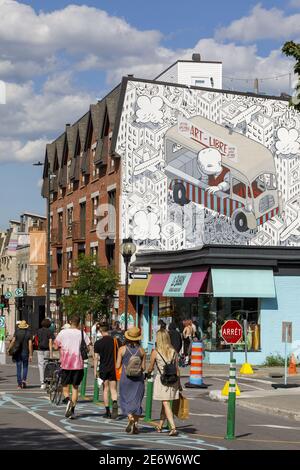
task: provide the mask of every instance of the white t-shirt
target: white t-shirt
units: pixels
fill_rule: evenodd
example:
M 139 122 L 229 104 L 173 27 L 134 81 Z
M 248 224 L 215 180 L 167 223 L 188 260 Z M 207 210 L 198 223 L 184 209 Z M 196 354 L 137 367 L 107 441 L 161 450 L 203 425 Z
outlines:
M 67 370 L 78 370 L 83 369 L 84 365 L 83 360 L 81 356 L 80 349 L 81 341 L 82 339 L 81 330 L 74 328 L 70 328 L 61 331 L 57 336 L 54 343 L 56 345 L 60 348 L 60 354 L 61 368 Z M 90 343 L 89 338 L 84 331 L 84 339 L 88 347 Z

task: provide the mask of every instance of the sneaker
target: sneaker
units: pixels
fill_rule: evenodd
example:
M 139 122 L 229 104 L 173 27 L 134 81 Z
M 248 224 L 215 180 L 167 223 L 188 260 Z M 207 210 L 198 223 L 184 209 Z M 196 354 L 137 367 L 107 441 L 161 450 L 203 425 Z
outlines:
M 67 403 L 65 415 L 66 418 L 70 418 L 72 414 L 72 409 L 74 406 L 71 400 L 70 399 Z
M 27 388 L 27 385 L 25 381 L 22 382 L 22 387 L 23 389 Z
M 118 406 L 117 402 L 113 402 L 112 409 L 111 417 L 112 419 L 116 419 L 118 416 Z
M 41 385 L 40 389 L 43 390 L 47 389 L 46 388 L 46 384 L 41 384 Z
M 17 388 L 20 390 L 22 389 L 22 385 L 18 384 Z

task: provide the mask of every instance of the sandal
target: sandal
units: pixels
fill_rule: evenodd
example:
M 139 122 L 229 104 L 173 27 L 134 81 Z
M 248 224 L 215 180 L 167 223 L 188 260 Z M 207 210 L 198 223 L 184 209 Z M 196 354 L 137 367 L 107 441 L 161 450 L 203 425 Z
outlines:
M 132 419 L 130 420 L 129 421 L 125 431 L 128 433 L 132 433 L 134 425 L 134 420 Z
M 156 431 L 156 432 L 161 433 L 162 433 L 162 427 L 158 426 L 155 427 Z
M 171 429 L 171 431 L 169 432 L 169 436 L 178 436 L 178 430 L 177 432 L 176 428 L 175 428 Z

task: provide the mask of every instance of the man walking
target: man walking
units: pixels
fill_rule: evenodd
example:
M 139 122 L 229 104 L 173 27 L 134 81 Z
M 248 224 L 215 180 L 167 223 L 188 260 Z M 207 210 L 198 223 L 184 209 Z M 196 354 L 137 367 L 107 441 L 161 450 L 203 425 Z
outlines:
M 99 372 L 99 376 L 103 383 L 104 388 L 103 395 L 104 403 L 106 411 L 105 417 L 109 418 L 116 419 L 118 415 L 117 392 L 117 387 L 115 367 L 114 348 L 114 339 L 109 334 L 109 329 L 107 324 L 102 324 L 100 327 L 102 338 L 96 341 L 94 348 L 94 375 L 97 379 L 97 370 L 98 362 L 100 359 Z M 110 412 L 109 403 L 109 390 L 113 401 L 112 408 L 112 413 Z
M 84 363 L 82 358 L 80 349 L 82 338 L 82 336 L 87 346 L 89 346 L 90 341 L 86 333 L 81 330 L 79 326 L 80 324 L 80 317 L 77 315 L 73 315 L 70 320 L 70 328 L 61 330 L 54 342 L 54 349 L 60 349 L 60 358 L 62 371 L 61 380 L 62 380 L 63 392 L 67 405 L 65 414 L 66 418 L 74 418 L 75 407 L 78 400 L 78 389 L 84 375 Z M 72 396 L 70 401 L 69 392 L 69 386 L 72 385 Z
M 46 358 L 52 358 L 52 350 L 54 335 L 50 330 L 51 322 L 49 319 L 46 318 L 42 320 L 41 327 L 37 332 L 38 345 L 38 349 L 37 353 L 38 357 L 38 363 L 40 378 L 41 385 L 41 389 L 45 389 L 46 385 L 44 382 L 44 368 L 45 364 L 44 363 Z

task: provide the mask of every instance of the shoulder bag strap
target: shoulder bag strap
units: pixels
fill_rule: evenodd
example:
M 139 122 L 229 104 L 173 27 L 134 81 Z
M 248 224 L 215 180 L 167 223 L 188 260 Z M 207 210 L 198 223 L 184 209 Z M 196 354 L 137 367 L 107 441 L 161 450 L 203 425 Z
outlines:
M 156 350 L 159 355 L 162 359 L 167 366 L 167 363 L 163 356 L 162 356 L 158 350 Z

